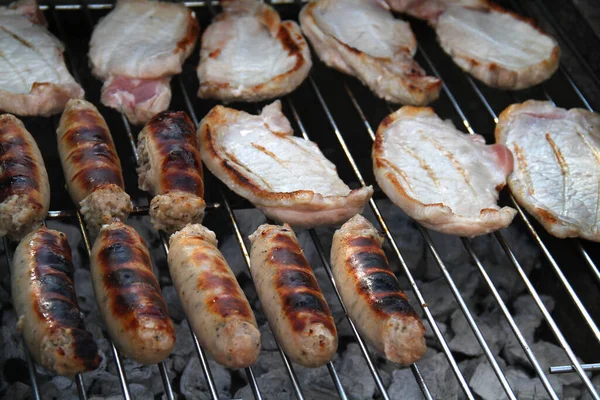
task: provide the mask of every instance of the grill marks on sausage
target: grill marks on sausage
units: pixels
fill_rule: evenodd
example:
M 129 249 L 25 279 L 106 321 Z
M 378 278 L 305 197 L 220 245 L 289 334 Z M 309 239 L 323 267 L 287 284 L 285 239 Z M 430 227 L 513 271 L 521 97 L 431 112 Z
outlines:
M 194 125 L 185 112 L 170 112 L 166 111 L 159 114 L 150 120 L 145 128 L 146 134 L 152 137 L 152 141 L 156 147 L 161 160 L 158 167 L 161 172 L 161 186 L 166 192 L 175 190 L 191 193 L 203 198 L 204 190 L 202 172 L 202 167 Z
M 350 248 L 346 263 L 354 279 L 358 293 L 365 298 L 374 310 L 379 313 L 388 315 L 392 314 L 411 315 L 417 316 L 409 303 L 406 296 L 401 290 L 396 277 L 391 270 L 386 257 L 377 240 L 371 237 L 356 237 L 348 240 L 347 243 Z
M 69 111 L 68 117 L 71 122 L 70 128 L 64 131 L 59 139 L 65 142 L 69 151 L 66 159 L 73 163 L 77 172 L 71 177 L 71 181 L 76 181 L 86 187 L 93 189 L 104 185 L 111 184 L 124 188 L 120 162 L 110 133 L 101 116 L 95 110 L 75 109 Z
M 148 251 L 142 240 L 134 230 L 126 225 L 119 227 L 102 231 L 98 240 L 102 240 L 106 244 L 100 251 L 98 255 L 98 263 L 102 271 L 103 280 L 107 293 L 107 298 L 112 299 L 111 306 L 113 314 L 124 321 L 124 325 L 129 329 L 135 328 L 138 324 L 141 317 L 152 318 L 162 325 L 168 318 L 166 306 L 160 292 L 159 284 L 152 270 L 152 266 Z
M 91 335 L 85 330 L 83 320 L 77 303 L 73 280 L 74 267 L 73 269 L 71 250 L 65 235 L 42 227 L 32 238 L 33 266 L 31 277 L 38 285 L 35 307 L 39 317 L 47 321 L 50 331 L 66 329 L 71 338 L 70 346 L 78 360 L 89 370 L 94 369 L 99 365 L 100 361 L 96 345 Z M 65 352 L 61 347 L 56 350 Z
M 303 331 L 308 324 L 321 323 L 332 332 L 336 331 L 331 313 L 312 271 L 297 242 L 287 235 L 278 232 L 272 239 L 274 246 L 271 250 L 269 256 L 270 261 L 279 267 L 274 275 L 274 283 L 282 303 L 283 309 L 283 314 L 287 316 L 294 330 L 299 332 Z
M 19 126 L 14 122 L 9 120 L 0 120 L 0 202 L 4 201 L 11 196 L 15 195 L 26 194 L 30 195 L 38 192 L 40 188 L 39 184 L 40 168 L 32 157 L 32 146 L 23 136 L 21 132 L 23 128 Z M 34 206 L 41 207 L 41 199 L 30 198 L 29 202 Z
M 215 256 L 211 256 L 198 252 L 193 256 L 193 261 L 202 264 L 210 263 L 211 269 L 200 274 L 197 279 L 197 289 L 207 294 L 206 299 L 207 308 L 213 313 L 223 318 L 225 318 L 235 315 L 251 320 L 252 316 L 252 312 L 243 294 L 240 290 L 235 278 L 231 277 L 225 262 L 221 257 Z

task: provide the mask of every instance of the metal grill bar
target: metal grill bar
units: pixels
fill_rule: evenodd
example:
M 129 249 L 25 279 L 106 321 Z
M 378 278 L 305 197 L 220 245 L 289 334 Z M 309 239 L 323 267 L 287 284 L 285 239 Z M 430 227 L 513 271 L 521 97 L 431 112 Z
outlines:
M 405 275 L 408 280 L 410 285 L 438 340 L 465 395 L 470 399 L 474 399 L 472 392 L 446 342 L 417 285 L 393 237 L 374 200 L 370 199 L 369 203 L 396 254 Z M 351 166 L 361 185 L 366 186 L 366 183 L 337 126 L 319 90 L 312 77 L 309 75 L 308 79 L 314 91 L 317 96 L 331 126 Z

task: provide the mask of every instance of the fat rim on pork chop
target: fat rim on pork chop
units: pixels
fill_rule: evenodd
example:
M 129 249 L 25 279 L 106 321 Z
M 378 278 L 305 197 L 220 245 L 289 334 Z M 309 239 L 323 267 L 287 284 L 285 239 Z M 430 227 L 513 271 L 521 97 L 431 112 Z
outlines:
M 234 192 L 250 201 L 270 218 L 299 227 L 309 227 L 340 224 L 361 211 L 373 194 L 372 186 L 352 190 L 338 177 L 336 167 L 325 158 L 315 143 L 294 136 L 289 122 L 281 110 L 280 100 L 265 107 L 258 116 L 220 106 L 213 108 L 201 122 L 198 132 L 202 158 L 208 169 Z M 282 179 L 276 179 L 269 183 L 266 175 L 256 175 L 253 170 L 268 162 L 275 163 L 282 167 L 277 170 L 270 169 L 268 173 L 277 173 L 294 163 L 292 172 L 302 170 L 304 177 L 297 173 L 296 179 L 305 177 L 317 179 L 308 183 L 321 188 L 325 185 L 330 194 L 316 192 L 312 190 L 298 187 L 299 182 L 294 181 L 294 177 L 289 175 Z M 233 152 L 240 149 L 257 153 L 249 159 L 254 165 L 244 165 Z M 319 169 L 317 177 L 310 175 L 302 168 L 308 165 Z M 245 146 L 240 140 L 249 140 L 260 135 L 265 136 L 257 143 L 252 142 Z M 297 187 L 290 190 L 274 190 L 270 184 L 287 187 L 291 185 Z M 290 160 L 285 160 L 286 150 L 299 152 Z M 235 135 L 228 148 L 221 142 L 226 140 L 228 134 Z M 277 145 L 284 146 L 284 150 L 272 148 Z M 263 157 L 262 161 L 257 160 L 258 156 Z M 229 129 L 237 129 L 230 133 Z
M 500 145 L 486 146 L 483 137 L 461 133 L 448 121 L 441 120 L 431 108 L 404 106 L 384 119 L 378 128 L 373 149 L 373 164 L 375 177 L 380 187 L 392 201 L 409 215 L 424 226 L 445 233 L 466 236 L 475 236 L 485 234 L 509 226 L 517 212 L 513 208 L 497 206 L 498 193 L 505 184 L 506 177 L 512 169 L 512 155 L 508 149 Z
M 517 201 L 544 226 L 549 233 L 559 238 L 580 237 L 594 241 L 600 241 L 600 199 L 598 194 L 600 190 L 600 115 L 583 109 L 574 109 L 568 110 L 556 107 L 550 102 L 530 100 L 523 103 L 511 105 L 500 114 L 495 133 L 497 142 L 505 145 L 513 151 L 516 165 L 513 172 L 508 178 L 508 184 Z

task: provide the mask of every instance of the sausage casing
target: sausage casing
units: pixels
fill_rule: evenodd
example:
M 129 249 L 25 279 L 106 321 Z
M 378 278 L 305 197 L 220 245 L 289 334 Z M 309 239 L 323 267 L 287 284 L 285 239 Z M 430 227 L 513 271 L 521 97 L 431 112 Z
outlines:
M 200 224 L 191 224 L 171 236 L 168 260 L 171 275 L 181 303 L 193 330 L 202 346 L 209 352 L 218 363 L 230 368 L 244 368 L 254 364 L 260 352 L 260 335 L 255 318 L 247 299 L 223 256 L 218 249 L 215 234 Z
M 335 281 L 350 318 L 355 322 L 359 331 L 368 342 L 390 360 L 405 365 L 412 364 L 421 358 L 426 350 L 424 335 L 425 330 L 418 316 L 408 302 L 406 295 L 401 291 L 396 277 L 390 268 L 382 248 L 383 238 L 368 220 L 357 214 L 334 233 L 331 254 L 331 263 Z
M 332 359 L 337 349 L 338 340 L 336 327 L 328 305 L 321 291 L 314 275 L 299 245 L 295 234 L 288 225 L 282 226 L 263 224 L 249 237 L 252 243 L 251 252 L 251 274 L 265 314 L 282 349 L 294 362 L 309 368 L 323 365 Z
M 97 368 L 100 362 L 97 346 L 90 333 L 85 330 L 83 320 L 77 302 L 73 280 L 74 272 L 70 248 L 65 234 L 42 227 L 28 235 L 20 242 L 13 257 L 11 280 L 13 303 L 18 316 L 17 328 L 23 335 L 28 349 L 36 362 L 57 374 L 70 376 Z
M 140 157 L 138 171 L 140 188 L 149 192 L 154 196 L 150 206 L 150 214 L 152 222 L 156 229 L 162 229 L 168 232 L 172 232 L 182 229 L 189 223 L 200 223 L 203 219 L 205 204 L 203 199 L 204 191 L 202 165 L 194 125 L 185 112 L 175 112 L 165 111 L 154 116 L 145 126 L 138 138 L 138 153 Z
M 132 206 L 129 195 L 125 192 L 121 166 L 111 134 L 105 121 L 94 105 L 84 100 L 72 99 L 68 103 L 61 117 L 57 131 L 58 149 L 68 189 L 75 204 L 81 206 L 81 211 L 91 232 L 96 233 L 103 224 L 109 223 L 116 219 L 124 221 L 132 210 Z
M 48 177 L 40 151 L 35 141 L 19 119 L 9 114 L 2 114 L 0 118 L 0 236 L 7 235 L 16 240 L 20 239 L 40 224 L 45 218 L 49 208 L 50 197 Z
M 91 257 L 91 271 L 94 290 L 100 314 L 115 345 L 125 356 L 143 364 L 152 364 L 160 362 L 170 354 L 175 343 L 175 331 L 160 290 L 159 283 L 152 270 L 152 265 L 148 250 L 143 240 L 133 228 L 120 222 L 103 225 L 93 246 Z

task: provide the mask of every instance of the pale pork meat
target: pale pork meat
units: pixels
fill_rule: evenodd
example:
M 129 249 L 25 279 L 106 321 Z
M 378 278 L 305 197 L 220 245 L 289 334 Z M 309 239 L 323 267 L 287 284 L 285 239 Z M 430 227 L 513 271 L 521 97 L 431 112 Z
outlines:
M 281 110 L 281 103 L 277 101 L 263 109 L 260 115 L 254 115 L 221 106 L 214 107 L 202 121 L 198 131 L 202 158 L 209 170 L 235 192 L 250 201 L 271 219 L 302 227 L 311 227 L 341 223 L 360 212 L 373 193 L 372 186 L 351 190 L 338 176 L 335 166 L 325 158 L 315 143 L 298 137 L 294 137 L 290 124 Z
M 259 101 L 282 96 L 289 93 L 302 83 L 308 74 L 311 67 L 310 51 L 298 25 L 292 21 L 281 21 L 277 12 L 267 4 L 254 0 L 222 0 L 223 11 L 206 30 L 202 37 L 201 60 L 197 71 L 200 83 L 198 94 L 200 98 L 214 98 L 226 101 Z
M 20 1 L 7 8 L 0 7 L 0 72 L 0 110 L 23 116 L 47 116 L 60 112 L 70 98 L 83 98 L 84 91 L 70 74 L 65 64 L 63 54 L 64 48 L 61 42 L 44 28 L 45 21 L 35 2 L 29 1 Z
M 389 5 L 391 9 L 397 12 L 406 13 L 412 16 L 432 22 L 437 20 L 437 19 L 449 6 L 456 5 L 464 7 L 471 7 L 475 8 L 480 7 L 485 7 L 489 4 L 489 0 L 385 0 Z
M 442 13 L 436 22 L 436 32 L 440 43 L 445 52 L 449 54 L 458 66 L 489 86 L 513 90 L 526 88 L 547 80 L 556 70 L 559 64 L 560 52 L 557 42 L 551 37 L 540 30 L 529 20 L 491 4 L 486 8 L 471 8 L 452 6 Z
M 93 74 L 104 81 L 101 99 L 102 103 L 125 113 L 130 122 L 137 124 L 145 123 L 155 114 L 168 108 L 171 98 L 170 77 L 181 72 L 183 63 L 194 47 L 199 31 L 199 26 L 192 11 L 181 4 L 141 0 L 123 0 L 118 2 L 114 10 L 101 20 L 95 28 L 90 41 L 89 57 Z
M 449 122 L 441 120 L 431 109 L 405 106 L 384 119 L 378 129 L 373 151 L 374 174 L 379 185 L 392 201 L 409 215 L 426 227 L 445 233 L 467 236 L 481 235 L 508 226 L 517 212 L 513 208 L 497 206 L 499 191 L 505 184 L 507 175 L 512 171 L 513 161 L 510 151 L 502 145 L 487 146 L 482 136 L 465 134 L 459 131 Z
M 380 97 L 389 101 L 405 104 L 424 105 L 438 98 L 441 87 L 441 81 L 435 77 L 427 76 L 422 68 L 413 59 L 417 47 L 417 43 L 408 23 L 394 18 L 384 1 L 373 0 L 315 0 L 305 6 L 301 12 L 300 19 L 303 31 L 311 43 L 316 52 L 324 63 L 347 74 L 355 76 Z
M 559 108 L 548 102 L 530 100 L 521 104 L 510 105 L 500 116 L 496 129 L 496 140 L 510 149 L 515 156 L 514 170 L 508 179 L 508 184 L 517 201 L 542 224 L 549 233 L 560 238 L 571 237 L 581 237 L 589 240 L 600 241 L 599 203 L 600 183 L 600 115 L 583 109 L 575 109 L 567 110 Z

